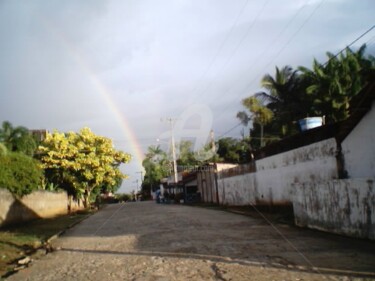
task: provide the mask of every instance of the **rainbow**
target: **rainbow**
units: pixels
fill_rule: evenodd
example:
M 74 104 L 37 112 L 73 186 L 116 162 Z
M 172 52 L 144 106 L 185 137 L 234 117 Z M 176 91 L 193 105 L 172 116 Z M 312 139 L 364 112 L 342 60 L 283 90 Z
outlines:
M 110 91 L 91 69 L 88 64 L 84 59 L 83 56 L 74 46 L 62 32 L 56 29 L 54 24 L 50 21 L 43 17 L 40 17 L 41 22 L 46 29 L 56 38 L 57 38 L 73 57 L 90 80 L 101 97 L 105 104 L 110 110 L 114 116 L 118 123 L 125 137 L 125 139 L 129 140 L 129 145 L 128 149 L 131 151 L 125 151 L 132 155 L 132 161 L 134 161 L 142 167 L 142 163 L 144 156 L 144 154 L 135 134 L 126 118 L 116 104 L 112 96 Z

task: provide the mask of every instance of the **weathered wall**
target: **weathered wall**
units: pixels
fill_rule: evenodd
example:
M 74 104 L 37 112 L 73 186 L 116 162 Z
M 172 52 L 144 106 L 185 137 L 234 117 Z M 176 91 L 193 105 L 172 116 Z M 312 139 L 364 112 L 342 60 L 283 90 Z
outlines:
M 337 146 L 335 138 L 332 138 L 309 145 L 295 149 L 256 161 L 256 181 L 260 198 L 266 202 L 278 204 L 282 204 L 286 202 L 291 202 L 290 193 L 290 188 L 292 184 L 302 182 L 319 182 L 338 178 L 336 155 Z
M 342 151 L 345 163 L 345 168 L 348 173 L 349 178 L 375 178 L 375 132 L 374 128 L 375 120 L 375 101 L 372 104 L 372 110 L 366 114 L 353 130 L 342 143 Z
M 247 173 L 243 175 L 239 175 L 231 177 L 221 178 L 218 180 L 218 184 L 219 200 L 220 204 L 229 205 L 243 205 L 256 204 L 257 199 L 259 198 L 259 194 L 257 189 L 256 180 L 256 173 Z
M 198 190 L 201 194 L 201 198 L 203 202 L 216 203 L 217 203 L 216 189 L 215 178 L 215 174 L 213 169 L 206 169 L 208 170 L 204 170 L 197 173 L 197 180 Z
M 218 184 L 219 200 L 220 204 L 239 205 L 257 204 L 278 205 L 291 204 L 291 197 L 290 193 L 292 184 L 302 182 L 316 182 L 325 181 L 338 178 L 337 165 L 335 154 L 337 148 L 335 139 L 331 138 L 326 140 L 259 160 L 255 161 L 255 170 L 251 167 L 239 167 L 224 171 L 218 173 Z M 212 200 L 216 195 L 214 177 L 213 173 L 204 172 L 205 174 L 198 175 L 198 181 L 205 177 L 203 198 L 205 202 L 217 202 Z M 239 171 L 248 171 L 252 170 L 253 172 L 236 173 L 237 169 Z
M 17 223 L 37 218 L 47 218 L 62 214 L 66 214 L 67 212 L 68 200 L 66 192 L 58 192 L 36 191 L 19 199 L 15 198 L 7 189 L 0 188 L 0 226 L 7 224 Z M 83 206 L 78 204 L 79 203 L 73 201 L 72 210 L 82 209 Z
M 305 183 L 296 183 L 293 187 L 293 205 L 296 224 L 303 227 L 308 227 L 330 232 L 363 238 L 375 239 L 375 189 L 373 180 L 357 179 L 348 179 L 346 180 L 336 180 L 317 183 L 313 182 Z

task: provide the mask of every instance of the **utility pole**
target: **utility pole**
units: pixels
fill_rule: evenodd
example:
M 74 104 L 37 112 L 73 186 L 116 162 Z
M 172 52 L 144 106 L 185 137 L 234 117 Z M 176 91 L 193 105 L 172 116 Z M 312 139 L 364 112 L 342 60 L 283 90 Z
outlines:
M 175 145 L 174 134 L 174 124 L 176 120 L 176 118 L 172 118 L 168 117 L 170 118 L 166 118 L 166 121 L 170 123 L 171 131 L 171 138 L 172 152 L 173 162 L 174 178 L 174 182 L 176 186 L 178 182 L 177 168 L 176 157 Z
M 135 181 L 133 182 L 136 183 L 136 191 L 138 194 L 138 179 Z
M 212 129 L 210 132 L 211 146 L 211 148 L 213 153 L 216 153 L 216 147 L 214 135 L 214 131 Z
M 143 182 L 143 171 L 140 171 L 135 173 L 140 173 L 141 175 L 141 186 Z
M 214 131 L 212 129 L 210 133 L 210 134 L 212 150 L 214 156 L 213 161 L 214 159 L 214 177 L 215 181 L 216 197 L 216 203 L 219 204 L 219 198 L 218 181 L 218 176 L 217 174 L 218 172 L 216 160 L 216 148 L 214 135 Z

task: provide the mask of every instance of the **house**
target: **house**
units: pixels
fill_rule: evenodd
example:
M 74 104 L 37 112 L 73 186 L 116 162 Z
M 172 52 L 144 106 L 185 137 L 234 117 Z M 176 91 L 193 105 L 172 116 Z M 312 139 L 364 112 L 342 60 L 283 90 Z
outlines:
M 45 140 L 45 139 L 47 135 L 48 131 L 44 129 L 39 129 L 37 130 L 29 130 L 29 131 L 36 141 L 41 142 L 41 141 Z

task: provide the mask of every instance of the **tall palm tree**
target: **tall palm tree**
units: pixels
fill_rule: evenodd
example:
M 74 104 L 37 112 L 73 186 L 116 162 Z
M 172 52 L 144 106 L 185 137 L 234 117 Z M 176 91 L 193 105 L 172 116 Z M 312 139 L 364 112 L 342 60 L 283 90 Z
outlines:
M 294 133 L 294 122 L 301 118 L 306 116 L 306 108 L 307 102 L 301 92 L 301 87 L 300 78 L 296 70 L 294 70 L 289 66 L 285 66 L 280 69 L 277 66 L 274 78 L 269 74 L 267 74 L 262 78 L 261 83 L 262 87 L 268 91 L 255 94 L 255 97 L 264 102 L 268 108 L 274 113 L 274 119 L 272 123 L 274 131 L 278 131 L 281 136 L 285 136 Z
M 260 125 L 260 147 L 264 146 L 263 136 L 264 134 L 264 126 L 271 122 L 273 117 L 273 113 L 270 109 L 263 105 L 261 103 L 256 97 L 252 96 L 252 97 L 247 98 L 242 101 L 243 106 L 249 111 L 251 115 L 247 114 L 247 112 L 243 111 L 237 112 L 237 117 L 242 121 L 240 122 L 246 126 L 251 119 L 255 124 Z

